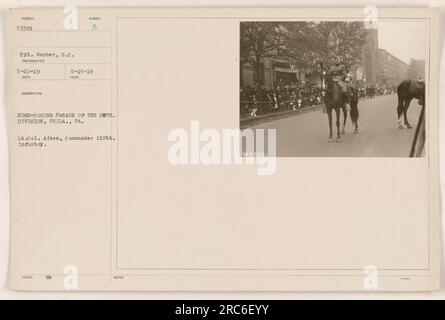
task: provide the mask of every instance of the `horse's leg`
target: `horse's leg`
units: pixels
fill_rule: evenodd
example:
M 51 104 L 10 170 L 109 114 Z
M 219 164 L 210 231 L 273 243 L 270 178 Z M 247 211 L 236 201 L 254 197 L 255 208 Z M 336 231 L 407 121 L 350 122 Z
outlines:
M 354 126 L 354 134 L 358 134 L 358 120 L 359 116 L 358 105 L 358 97 L 356 100 L 355 98 L 353 102 L 351 105 L 351 109 L 350 116 Z
M 342 141 L 341 137 L 340 128 L 340 108 L 336 107 L 338 108 L 335 108 L 336 114 L 336 118 L 337 134 L 337 142 L 341 142 Z
M 397 115 L 398 117 L 398 125 L 399 129 L 404 129 L 404 127 L 400 119 L 402 115 L 402 113 L 404 109 L 404 105 L 405 101 L 404 97 L 399 96 L 398 99 Z
M 404 116 L 404 122 L 408 129 L 410 129 L 413 127 L 409 124 L 407 116 L 407 111 L 408 109 L 412 98 L 407 98 L 409 99 L 406 99 L 404 108 L 403 112 Z
M 343 124 L 341 131 L 341 134 L 345 134 L 345 127 L 347 119 L 347 110 L 345 106 L 342 107 L 344 119 Z
M 332 128 L 332 109 L 331 107 L 327 107 L 327 111 L 326 111 L 328 115 L 329 126 L 330 134 L 329 132 L 328 142 L 332 142 L 333 133 Z
M 355 125 L 354 134 L 358 134 L 359 133 L 358 126 L 358 119 L 359 115 L 358 106 L 354 107 L 358 110 L 356 110 L 357 115 L 356 113 L 357 120 L 355 121 Z

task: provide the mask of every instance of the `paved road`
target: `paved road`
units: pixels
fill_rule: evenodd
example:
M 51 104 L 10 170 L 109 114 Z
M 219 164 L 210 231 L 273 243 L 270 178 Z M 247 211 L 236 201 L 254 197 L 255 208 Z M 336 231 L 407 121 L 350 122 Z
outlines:
M 387 95 L 368 100 L 360 100 L 358 107 L 360 112 L 359 125 L 359 134 L 353 134 L 353 128 L 348 114 L 348 121 L 346 127 L 346 134 L 342 136 L 343 141 L 328 143 L 329 128 L 327 115 L 319 111 L 315 111 L 265 123 L 251 127 L 253 129 L 260 128 L 264 129 L 273 128 L 277 130 L 277 156 L 282 157 L 288 156 L 331 157 L 404 157 L 408 156 L 421 108 L 416 99 L 412 101 L 408 111 L 408 119 L 414 129 L 399 129 L 397 125 L 397 117 L 396 113 L 397 101 L 397 95 Z M 333 129 L 335 138 L 336 128 L 334 119 Z M 341 123 L 344 117 L 341 116 Z

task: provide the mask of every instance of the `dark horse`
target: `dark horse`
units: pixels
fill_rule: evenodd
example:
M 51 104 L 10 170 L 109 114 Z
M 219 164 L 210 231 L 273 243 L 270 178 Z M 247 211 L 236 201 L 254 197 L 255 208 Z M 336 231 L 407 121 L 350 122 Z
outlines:
M 400 129 L 404 128 L 400 118 L 401 118 L 403 112 L 404 118 L 404 122 L 407 128 L 410 129 L 413 127 L 409 124 L 407 117 L 407 111 L 409 107 L 410 103 L 413 98 L 418 99 L 418 102 L 423 108 L 425 104 L 425 82 L 418 82 L 415 80 L 404 80 L 399 84 L 397 88 L 398 102 L 397 112 L 398 118 L 398 125 Z
M 330 77 L 327 78 L 327 84 L 324 99 L 328 116 L 329 122 L 330 131 L 328 141 L 333 142 L 332 120 L 332 110 L 335 110 L 336 114 L 337 138 L 337 142 L 342 142 L 341 135 L 345 133 L 345 126 L 347 118 L 347 114 L 346 103 L 348 101 L 348 97 L 346 95 L 342 90 L 339 84 Z M 348 89 L 350 93 L 349 99 L 351 120 L 355 127 L 354 132 L 356 135 L 358 132 L 358 119 L 359 115 L 358 108 L 358 89 L 353 87 L 349 87 Z M 344 117 L 343 127 L 340 132 L 340 109 L 344 110 L 343 111 Z M 327 73 L 323 72 L 323 76 Z M 324 80 L 323 83 L 326 83 Z

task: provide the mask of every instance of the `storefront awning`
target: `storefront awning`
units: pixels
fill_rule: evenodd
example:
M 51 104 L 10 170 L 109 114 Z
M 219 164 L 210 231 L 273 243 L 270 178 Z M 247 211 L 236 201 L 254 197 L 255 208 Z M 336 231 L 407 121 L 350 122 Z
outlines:
M 275 67 L 275 71 L 286 73 L 290 73 L 297 74 L 297 71 L 289 68 L 285 68 Z

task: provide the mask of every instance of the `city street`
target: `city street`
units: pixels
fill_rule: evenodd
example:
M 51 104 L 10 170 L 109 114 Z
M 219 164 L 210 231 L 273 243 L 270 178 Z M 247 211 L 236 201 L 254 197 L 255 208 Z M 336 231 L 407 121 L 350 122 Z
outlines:
M 346 134 L 342 136 L 343 142 L 336 142 L 335 110 L 333 113 L 333 122 L 334 142 L 328 143 L 329 128 L 327 115 L 318 110 L 264 123 L 250 127 L 252 129 L 276 129 L 277 139 L 277 157 L 408 157 L 410 149 L 421 108 L 416 99 L 412 101 L 408 111 L 408 119 L 414 129 L 399 129 L 397 125 L 397 94 L 383 96 L 378 96 L 373 99 L 360 100 L 358 106 L 360 114 L 359 119 L 359 134 L 353 134 L 353 128 L 349 116 L 346 126 Z M 339 121 L 343 122 L 343 112 Z

